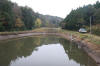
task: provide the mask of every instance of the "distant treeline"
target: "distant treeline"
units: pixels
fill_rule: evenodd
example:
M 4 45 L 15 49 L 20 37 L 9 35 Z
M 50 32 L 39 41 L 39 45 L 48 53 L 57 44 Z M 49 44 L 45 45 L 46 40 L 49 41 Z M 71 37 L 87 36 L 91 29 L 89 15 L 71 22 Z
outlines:
M 74 30 L 78 30 L 80 28 L 88 28 L 89 30 L 90 23 L 90 19 L 91 17 L 92 27 L 92 33 L 99 35 L 100 35 L 100 26 L 99 28 L 100 24 L 100 3 L 98 0 L 95 4 L 91 5 L 91 4 L 86 6 L 80 7 L 76 9 L 71 11 L 69 15 L 65 18 L 61 24 L 61 26 L 65 29 Z
M 36 13 L 39 15 L 37 17 L 41 19 L 42 23 L 42 27 L 47 27 L 45 26 L 52 27 L 59 27 L 59 26 L 61 22 L 62 20 L 63 22 L 63 19 L 59 17 L 55 16 L 44 15 Z
M 62 20 L 62 17 L 59 21 L 59 17 L 55 17 L 58 19 L 53 19 L 55 16 L 49 16 L 52 17 L 50 20 L 44 18 L 45 19 L 41 19 L 44 17 L 43 16 L 46 17 L 44 14 L 41 18 L 41 16 L 38 16 L 42 14 L 35 13 L 30 7 L 24 6 L 26 7 L 19 6 L 15 3 L 10 2 L 12 1 L 6 0 L 0 0 L 0 31 L 9 31 L 24 30 L 29 30 L 40 27 L 48 27 L 49 23 L 51 25 L 58 26 L 58 23 Z M 52 19 L 53 20 L 55 22 L 51 23 Z M 55 25 L 56 23 L 57 25 Z

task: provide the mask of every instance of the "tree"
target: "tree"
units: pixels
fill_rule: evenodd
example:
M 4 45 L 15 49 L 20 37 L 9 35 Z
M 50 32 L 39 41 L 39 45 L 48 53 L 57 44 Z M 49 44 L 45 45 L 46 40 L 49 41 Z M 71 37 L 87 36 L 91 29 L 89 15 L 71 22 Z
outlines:
M 94 7 L 98 9 L 99 7 L 100 9 L 100 2 L 98 0 L 95 5 L 94 3 Z
M 24 22 L 26 29 L 30 30 L 34 27 L 34 23 L 36 19 L 34 11 L 30 8 L 26 6 L 27 7 L 21 7 L 22 13 L 22 21 Z
M 42 22 L 38 17 L 35 22 L 35 27 L 37 28 L 41 27 Z
M 94 16 L 94 24 L 97 25 L 95 24 L 100 24 L 100 8 L 96 10 L 93 16 Z
M 94 6 L 95 5 L 88 5 L 86 6 L 77 8 L 77 9 L 71 11 L 69 15 L 65 18 L 63 22 L 65 22 L 62 24 L 65 24 L 63 28 L 73 30 L 77 30 L 82 27 L 84 27 L 84 25 L 87 26 L 91 25 L 90 24 L 90 16 L 92 16 L 92 18 L 97 10 Z M 93 24 L 94 22 L 91 23 Z M 93 17 L 92 20 L 93 21 Z M 99 17 L 98 16 L 98 18 L 99 18 Z
M 6 0 L 2 0 L 1 2 L 0 0 L 0 17 L 1 15 L 0 20 L 4 23 L 2 24 L 6 24 L 4 26 L 6 31 L 12 30 L 14 27 L 14 22 L 15 22 L 14 18 L 14 14 L 12 8 L 12 3 L 10 1 Z
M 4 31 L 5 29 L 4 25 L 3 27 L 3 22 L 0 22 L 0 31 Z
M 16 18 L 16 20 L 15 27 L 20 28 L 24 26 L 24 24 L 20 18 Z
M 13 3 L 12 8 L 15 15 L 15 17 L 23 18 L 22 17 L 22 12 L 20 7 L 15 3 Z

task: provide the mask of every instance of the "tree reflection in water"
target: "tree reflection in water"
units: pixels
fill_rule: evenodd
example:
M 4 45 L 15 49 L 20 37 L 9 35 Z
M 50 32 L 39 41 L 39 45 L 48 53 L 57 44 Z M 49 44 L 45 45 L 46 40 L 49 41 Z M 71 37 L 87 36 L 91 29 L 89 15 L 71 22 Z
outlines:
M 85 53 L 82 49 L 78 48 L 78 46 L 73 43 L 71 43 L 63 38 L 55 36 L 36 36 L 34 37 L 29 37 L 21 39 L 8 41 L 2 42 L 0 42 L 0 66 L 9 66 L 11 62 L 12 61 L 16 60 L 18 58 L 26 57 L 31 55 L 34 51 L 38 51 L 38 48 L 36 47 L 39 47 L 43 45 L 54 44 L 60 43 L 63 47 L 65 51 L 69 58 L 69 60 L 73 60 L 81 65 L 88 66 L 96 66 L 94 61 Z

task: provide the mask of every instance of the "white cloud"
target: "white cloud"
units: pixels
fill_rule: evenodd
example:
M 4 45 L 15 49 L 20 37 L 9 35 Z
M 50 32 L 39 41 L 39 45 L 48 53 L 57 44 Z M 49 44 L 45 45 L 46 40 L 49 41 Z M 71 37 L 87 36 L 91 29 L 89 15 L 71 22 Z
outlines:
M 75 9 L 81 6 L 87 5 L 88 4 L 92 4 L 96 2 L 98 0 L 10 0 L 17 3 L 22 6 L 25 6 L 26 5 L 30 7 L 36 12 L 42 13 L 43 14 L 47 14 L 55 16 L 63 17 L 63 18 L 67 16 L 65 15 L 68 15 L 72 9 Z

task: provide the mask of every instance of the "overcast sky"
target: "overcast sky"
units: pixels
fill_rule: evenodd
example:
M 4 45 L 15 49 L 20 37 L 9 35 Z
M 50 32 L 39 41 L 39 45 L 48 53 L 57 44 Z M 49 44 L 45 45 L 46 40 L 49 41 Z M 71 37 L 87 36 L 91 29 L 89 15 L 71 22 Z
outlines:
M 72 9 L 75 9 L 81 6 L 87 5 L 88 4 L 92 4 L 96 2 L 97 0 L 10 0 L 17 3 L 21 6 L 26 6 L 26 5 L 30 7 L 36 12 L 38 12 L 45 15 L 47 14 L 50 15 L 57 16 L 65 18 L 70 12 Z M 98 0 L 99 2 L 100 0 Z

